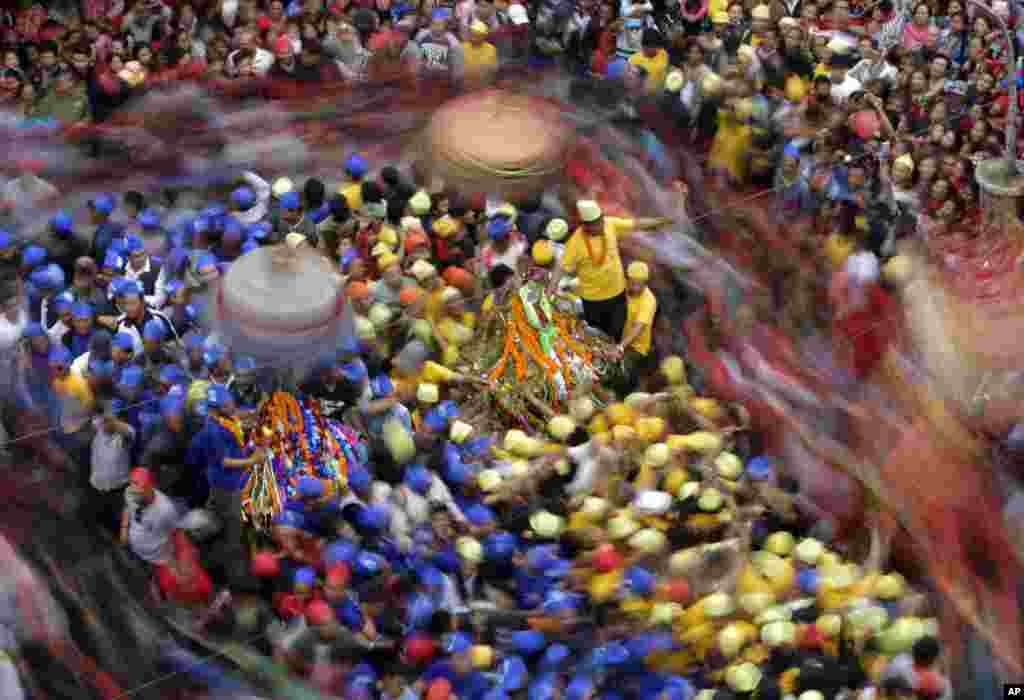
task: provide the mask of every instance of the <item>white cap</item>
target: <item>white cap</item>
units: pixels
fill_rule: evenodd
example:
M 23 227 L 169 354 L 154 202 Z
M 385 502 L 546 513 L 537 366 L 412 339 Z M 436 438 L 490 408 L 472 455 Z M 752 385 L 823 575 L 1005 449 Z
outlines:
M 436 268 L 432 265 L 424 260 L 419 260 L 413 264 L 410 270 L 414 278 L 421 282 L 432 277 L 436 276 L 437 272 Z
M 875 282 L 879 279 L 880 273 L 880 267 L 878 259 L 873 253 L 867 251 L 863 251 L 852 255 L 846 260 L 844 268 L 852 281 L 862 284 L 867 284 Z
M 545 234 L 550 240 L 557 241 L 563 240 L 568 235 L 568 226 L 565 220 L 560 218 L 554 218 L 548 222 L 545 230 Z
M 294 190 L 294 184 L 288 177 L 281 177 L 275 181 L 272 187 L 272 192 L 274 196 L 279 198 L 284 194 Z
M 296 249 L 307 241 L 307 237 L 300 233 L 296 232 L 290 232 L 285 238 L 285 242 L 288 247 L 292 249 Z
M 529 23 L 529 19 L 527 11 L 523 5 L 517 4 L 512 4 L 507 11 L 508 16 L 513 25 L 517 26 L 521 26 Z
M 421 383 L 417 389 L 417 400 L 424 403 L 433 404 L 438 402 L 439 398 L 439 389 L 436 384 L 426 383 Z
M 592 200 L 580 200 L 577 204 L 577 208 L 580 218 L 584 223 L 588 223 L 596 221 L 603 215 L 601 208 L 598 203 Z

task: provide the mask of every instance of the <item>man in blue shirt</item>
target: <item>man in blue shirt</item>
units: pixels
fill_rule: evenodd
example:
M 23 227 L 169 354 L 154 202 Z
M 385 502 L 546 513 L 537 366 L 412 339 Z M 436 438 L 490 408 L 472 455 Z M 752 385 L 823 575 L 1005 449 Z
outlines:
M 241 493 L 248 480 L 250 469 L 268 457 L 263 449 L 248 450 L 236 414 L 236 402 L 229 389 L 222 385 L 210 385 L 207 395 L 208 416 L 204 426 L 193 438 L 186 461 L 192 468 L 205 469 L 210 487 L 212 505 L 224 524 L 223 561 L 228 563 L 247 560 L 243 547 L 242 512 Z M 229 577 L 236 572 L 229 571 Z

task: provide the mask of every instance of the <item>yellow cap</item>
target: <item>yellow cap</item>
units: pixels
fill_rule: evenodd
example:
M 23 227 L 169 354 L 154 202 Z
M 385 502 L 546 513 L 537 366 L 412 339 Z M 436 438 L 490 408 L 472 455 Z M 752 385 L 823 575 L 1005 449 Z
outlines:
M 644 442 L 651 442 L 660 439 L 664 433 L 666 428 L 665 420 L 659 417 L 654 416 L 641 418 L 636 421 L 636 429 L 639 436 Z
M 661 363 L 660 370 L 670 385 L 677 385 L 685 383 L 687 379 L 685 364 L 682 358 L 676 355 L 665 358 Z
M 488 26 L 478 19 L 471 23 L 469 28 L 472 33 L 478 35 L 487 35 L 489 32 Z
M 734 691 L 740 693 L 749 693 L 756 689 L 760 683 L 762 678 L 762 673 L 758 667 L 752 663 L 748 662 L 728 667 L 725 674 L 726 683 Z
M 702 602 L 702 608 L 705 615 L 710 618 L 715 619 L 726 617 L 732 614 L 735 610 L 735 605 L 731 595 L 725 593 L 714 593 L 705 597 Z
M 777 531 L 769 536 L 764 543 L 764 549 L 778 556 L 783 557 L 788 556 L 793 550 L 795 543 L 795 539 L 791 533 L 787 531 Z
M 718 646 L 723 656 L 727 659 L 731 659 L 736 657 L 747 641 L 746 635 L 740 627 L 736 625 L 728 625 L 720 631 L 718 637 Z
M 567 236 L 569 231 L 567 222 L 564 219 L 556 218 L 549 221 L 545 229 L 545 234 L 549 239 L 557 242 L 562 240 Z
M 460 557 L 466 560 L 477 563 L 483 561 L 483 549 L 481 543 L 472 537 L 460 537 L 456 542 L 456 551 Z
M 493 647 L 486 645 L 474 645 L 470 650 L 469 656 L 471 663 L 476 670 L 485 670 L 492 667 L 495 659 L 495 653 Z
M 549 434 L 557 440 L 563 441 L 569 437 L 576 429 L 576 423 L 571 417 L 564 415 L 559 415 L 550 420 L 547 427 Z
M 899 165 L 909 169 L 912 173 L 914 171 L 915 165 L 914 161 L 910 154 L 905 154 L 895 159 L 894 165 Z
M 728 14 L 724 12 L 717 12 L 712 15 L 711 19 L 713 24 L 730 24 L 730 19 Z
M 551 264 L 554 259 L 554 248 L 551 242 L 545 239 L 540 239 L 533 244 L 532 251 L 532 256 L 535 263 L 540 266 L 545 267 Z
M 648 465 L 654 467 L 661 467 L 668 463 L 670 456 L 670 451 L 668 447 L 665 443 L 655 443 L 647 448 L 644 455 L 644 462 Z
M 585 397 L 581 397 L 570 402 L 569 407 L 570 416 L 578 423 L 584 423 L 590 420 L 594 414 L 595 408 L 593 401 L 589 398 Z
M 646 282 L 649 278 L 649 269 L 646 263 L 638 261 L 634 261 L 627 267 L 627 276 L 630 280 L 638 282 Z
M 743 466 L 742 462 L 738 456 L 731 452 L 721 452 L 715 459 L 715 466 L 718 473 L 723 479 L 735 480 L 740 476 L 743 470 Z
M 698 506 L 700 510 L 707 512 L 716 512 L 722 507 L 724 500 L 720 491 L 715 488 L 708 488 L 703 491 L 698 499 Z
M 681 71 L 677 70 L 673 70 L 667 75 L 665 82 L 665 89 L 671 93 L 678 93 L 681 89 L 685 81 L 684 77 Z
M 874 593 L 877 598 L 884 600 L 894 600 L 899 598 L 905 593 L 905 582 L 902 576 L 896 573 L 884 575 L 878 578 L 874 587 Z
M 454 218 L 447 214 L 434 221 L 432 227 L 433 231 L 439 238 L 446 239 L 451 237 L 458 229 L 458 224 Z
M 439 388 L 437 385 L 430 383 L 421 383 L 417 389 L 417 400 L 423 403 L 434 404 L 439 401 Z
M 559 536 L 564 526 L 564 521 L 561 517 L 546 511 L 540 511 L 532 514 L 529 520 L 530 526 L 534 533 L 543 538 L 553 538 Z
M 415 215 L 422 216 L 429 213 L 432 205 L 431 199 L 428 193 L 424 190 L 418 190 L 409 200 L 409 205 Z
M 377 265 L 379 270 L 384 271 L 398 264 L 399 260 L 397 256 L 391 252 L 387 252 L 380 255 L 377 259 Z
M 634 411 L 624 403 L 612 403 L 605 410 L 605 414 L 609 422 L 613 425 L 630 425 L 634 422 L 636 415 Z
M 478 484 L 481 490 L 488 493 L 496 491 L 501 485 L 502 481 L 501 474 L 495 469 L 485 469 L 480 472 L 477 478 Z

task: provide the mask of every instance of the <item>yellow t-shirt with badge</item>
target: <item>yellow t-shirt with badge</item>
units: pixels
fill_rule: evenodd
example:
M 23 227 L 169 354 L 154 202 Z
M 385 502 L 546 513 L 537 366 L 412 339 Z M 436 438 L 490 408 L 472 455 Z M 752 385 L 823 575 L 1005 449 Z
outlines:
M 648 93 L 658 92 L 664 84 L 668 73 L 669 59 L 667 52 L 663 49 L 659 49 L 653 57 L 648 57 L 641 51 L 633 55 L 630 59 L 630 64 L 643 68 L 646 72 L 646 89 Z
M 463 61 L 464 69 L 466 74 L 473 77 L 484 75 L 497 68 L 497 53 L 494 45 L 485 41 L 475 46 L 472 42 L 466 41 L 462 43 Z
M 577 275 L 579 282 L 578 293 L 581 298 L 588 301 L 604 301 L 618 296 L 625 291 L 625 275 L 619 249 L 619 237 L 631 233 L 635 228 L 635 220 L 604 217 L 604 236 L 586 236 L 581 227 L 577 228 L 567 243 L 561 263 L 563 271 Z
M 657 309 L 657 299 L 648 287 L 641 294 L 634 296 L 627 296 L 627 313 L 626 328 L 629 329 L 633 323 L 638 323 L 644 326 L 643 330 L 635 339 L 627 349 L 633 350 L 643 355 L 647 355 L 651 351 L 653 322 Z
M 362 191 L 362 184 L 359 182 L 353 182 L 339 187 L 338 193 L 346 199 L 350 210 L 355 211 L 359 210 L 363 206 Z

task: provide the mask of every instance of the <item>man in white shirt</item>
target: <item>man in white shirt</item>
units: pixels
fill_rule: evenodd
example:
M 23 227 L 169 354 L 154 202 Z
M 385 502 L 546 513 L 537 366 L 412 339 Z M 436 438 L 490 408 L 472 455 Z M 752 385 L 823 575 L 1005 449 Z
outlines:
M 138 468 L 131 472 L 131 482 L 126 495 L 126 506 L 123 513 L 121 528 L 121 542 L 128 545 L 134 554 L 143 560 L 154 565 L 166 564 L 174 560 L 174 533 L 178 526 L 180 518 L 177 508 L 166 495 L 155 489 L 153 478 L 149 470 Z
M 113 527 L 120 513 L 124 497 L 124 490 L 128 483 L 131 466 L 132 451 L 136 437 L 136 430 L 125 421 L 120 419 L 118 413 L 124 409 L 124 401 L 113 399 L 106 413 L 93 419 L 95 434 L 92 441 L 90 484 L 94 490 L 91 519 Z
M 267 75 L 274 63 L 274 54 L 260 47 L 256 41 L 256 35 L 250 30 L 245 30 L 239 33 L 238 44 L 238 50 L 232 52 L 228 55 L 226 63 L 229 70 L 233 73 L 236 69 L 235 58 L 240 50 L 248 49 L 253 51 L 253 57 L 252 61 L 253 71 L 256 75 L 262 77 Z

